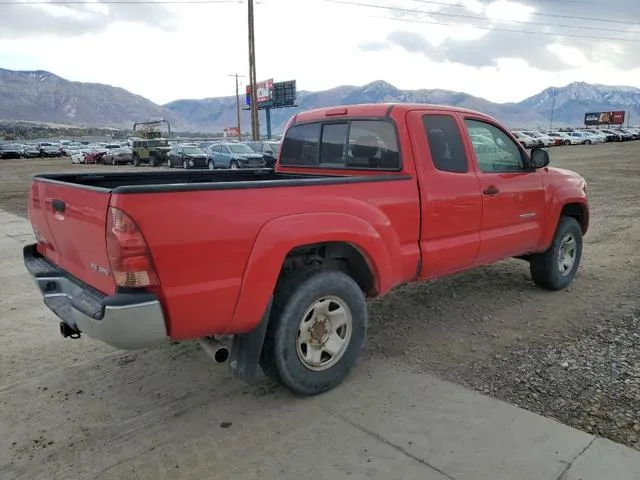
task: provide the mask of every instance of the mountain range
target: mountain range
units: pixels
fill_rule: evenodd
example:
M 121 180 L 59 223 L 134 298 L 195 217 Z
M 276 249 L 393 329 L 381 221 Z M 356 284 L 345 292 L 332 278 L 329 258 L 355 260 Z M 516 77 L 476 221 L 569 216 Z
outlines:
M 95 83 L 72 82 L 47 71 L 16 71 L 0 69 L 0 120 L 46 122 L 71 125 L 109 127 L 131 129 L 133 122 L 164 118 L 169 121 L 174 131 L 220 132 L 225 128 L 236 124 L 236 96 L 177 100 L 161 106 L 121 88 Z M 575 82 L 563 87 L 551 87 L 518 103 L 496 103 L 464 93 L 437 89 L 401 90 L 387 82 L 380 80 L 362 86 L 341 86 L 321 92 L 298 91 L 297 108 L 272 110 L 272 125 L 274 133 L 280 132 L 289 118 L 298 111 L 335 105 L 390 102 L 443 104 L 480 111 L 496 118 L 511 128 L 536 127 L 547 127 L 554 111 L 554 126 L 580 126 L 587 111 L 626 110 L 631 119 L 640 118 L 640 89 L 633 87 L 595 85 L 582 82 Z M 242 112 L 243 129 L 247 131 L 250 125 L 249 112 Z M 261 129 L 265 129 L 264 114 L 261 114 Z

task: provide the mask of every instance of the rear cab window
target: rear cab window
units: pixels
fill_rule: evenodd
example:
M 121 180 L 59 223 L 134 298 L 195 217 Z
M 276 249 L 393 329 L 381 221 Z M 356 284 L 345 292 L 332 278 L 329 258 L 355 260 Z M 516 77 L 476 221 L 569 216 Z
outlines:
M 291 126 L 287 131 L 281 146 L 280 165 L 284 167 L 303 167 L 323 169 L 370 170 L 399 171 L 402 166 L 396 131 L 391 121 L 379 119 L 353 119 L 337 121 L 321 121 Z

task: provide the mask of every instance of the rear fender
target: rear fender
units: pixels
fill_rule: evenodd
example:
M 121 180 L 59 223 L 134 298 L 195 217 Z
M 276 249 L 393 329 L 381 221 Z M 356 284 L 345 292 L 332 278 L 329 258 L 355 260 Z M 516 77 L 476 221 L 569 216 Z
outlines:
M 296 247 L 325 242 L 346 242 L 357 248 L 367 261 L 375 279 L 376 291 L 383 293 L 389 290 L 394 284 L 393 263 L 389 251 L 399 251 L 400 245 L 389 246 L 377 230 L 370 224 L 355 216 L 337 213 L 310 213 L 280 217 L 267 222 L 258 233 L 244 272 L 240 293 L 232 320 L 226 329 L 228 334 L 244 333 L 250 331 L 259 323 L 272 295 L 287 254 Z M 390 243 L 398 239 L 388 239 Z
M 582 228 L 583 234 L 587 232 L 589 220 L 589 213 L 587 195 L 580 188 L 574 187 L 564 187 L 555 191 L 550 203 L 545 230 L 538 250 L 542 252 L 547 250 L 550 246 L 553 240 L 560 218 L 563 209 L 566 205 L 573 204 L 581 205 L 583 217 Z

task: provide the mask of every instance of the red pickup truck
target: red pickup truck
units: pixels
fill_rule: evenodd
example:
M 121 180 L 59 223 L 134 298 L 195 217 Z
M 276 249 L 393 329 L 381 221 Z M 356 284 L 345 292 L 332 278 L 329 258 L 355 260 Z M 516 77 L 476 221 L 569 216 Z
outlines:
M 570 284 L 579 266 L 589 215 L 585 180 L 575 172 L 549 167 L 548 152 L 536 148 L 528 154 L 510 132 L 490 117 L 468 110 L 426 105 L 378 104 L 327 108 L 296 114 L 288 123 L 276 169 L 171 172 L 167 171 L 37 175 L 30 186 L 29 215 L 37 243 L 24 248 L 25 266 L 34 277 L 48 307 L 59 316 L 62 336 L 76 338 L 82 333 L 122 349 L 142 348 L 163 342 L 197 339 L 217 361 L 229 360 L 232 373 L 249 382 L 257 377 L 258 367 L 296 393 L 309 395 L 332 389 L 346 377 L 364 345 L 367 328 L 367 299 L 384 295 L 398 285 L 437 278 L 512 257 L 528 260 L 533 281 L 544 289 L 559 290 Z M 231 351 L 219 340 L 232 336 Z

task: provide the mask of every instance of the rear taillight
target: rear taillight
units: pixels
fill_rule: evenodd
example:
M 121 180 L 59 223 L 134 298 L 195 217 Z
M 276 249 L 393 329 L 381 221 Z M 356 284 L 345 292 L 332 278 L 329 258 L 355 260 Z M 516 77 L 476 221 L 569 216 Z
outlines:
M 146 242 L 139 228 L 132 218 L 122 211 L 113 207 L 109 207 L 107 221 L 106 242 L 109 262 L 114 282 L 120 287 L 146 287 L 160 284 L 158 277 Z

